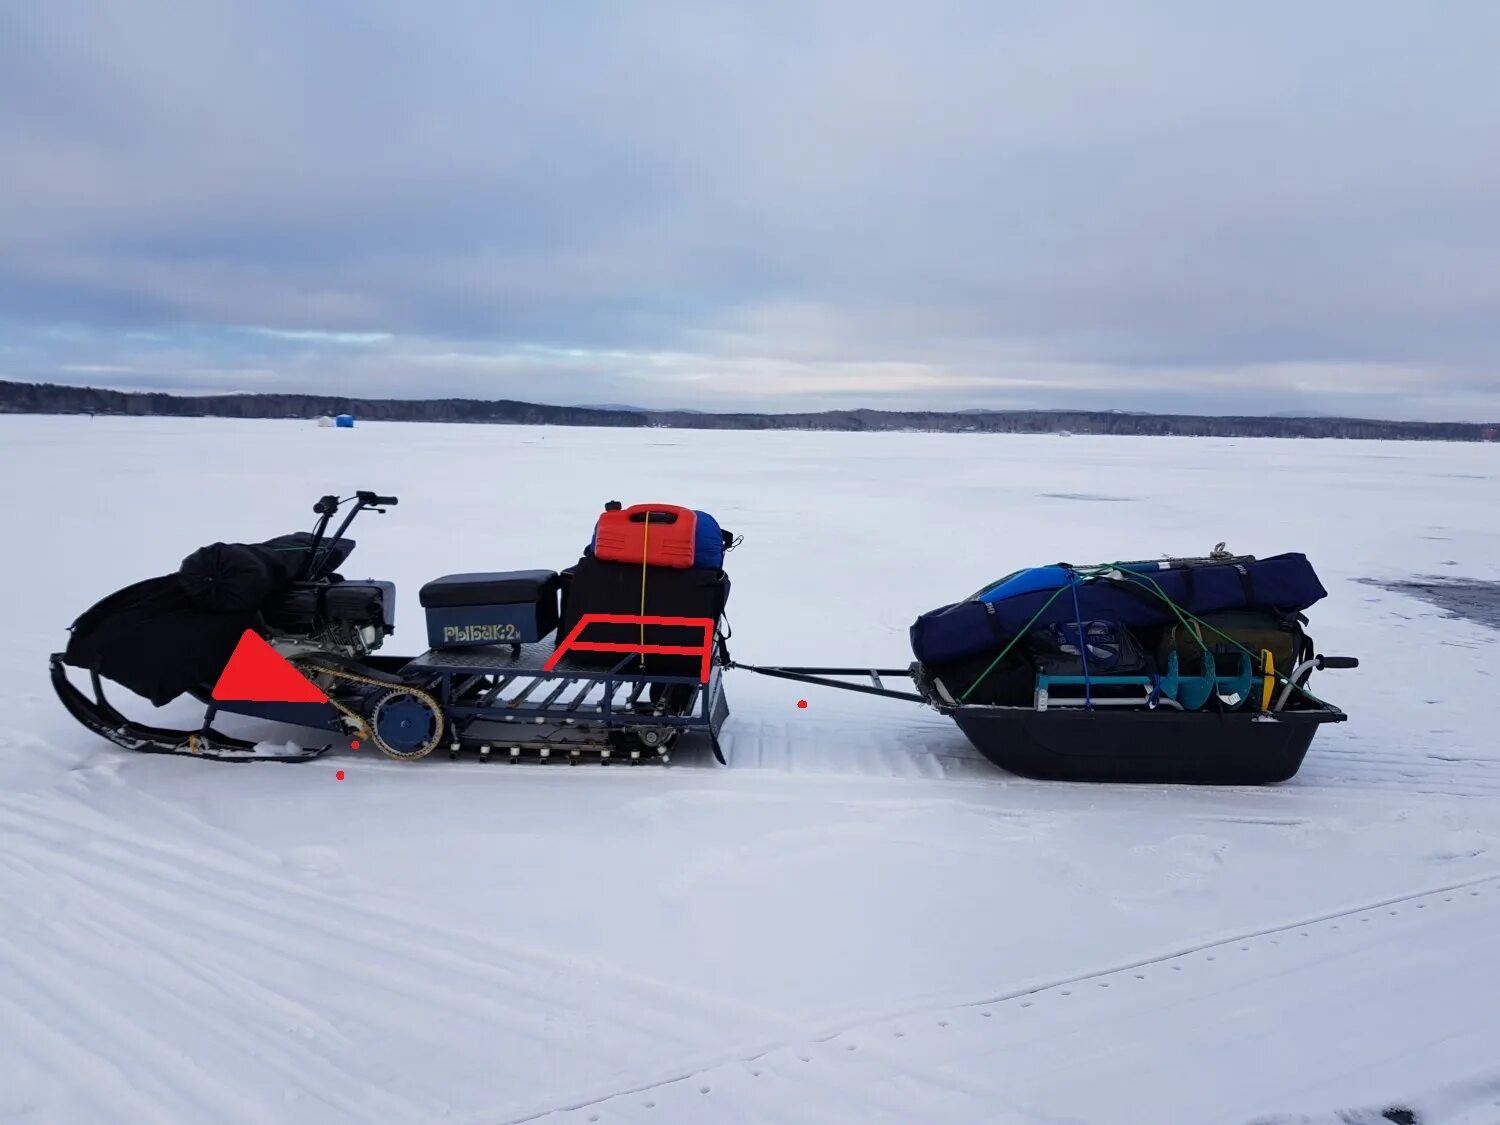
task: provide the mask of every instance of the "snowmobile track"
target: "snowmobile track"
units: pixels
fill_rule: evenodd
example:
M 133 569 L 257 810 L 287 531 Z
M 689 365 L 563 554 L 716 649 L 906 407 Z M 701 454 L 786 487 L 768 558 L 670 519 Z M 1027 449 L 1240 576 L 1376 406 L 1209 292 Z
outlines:
M 159 1119 L 164 1104 L 192 1119 L 235 1121 L 231 1107 L 267 1085 L 322 1103 L 321 1115 L 350 1120 L 427 1120 L 457 1066 L 478 1062 L 478 1043 L 547 1073 L 558 1054 L 576 1050 L 616 1071 L 639 1065 L 641 1041 L 680 1056 L 732 1026 L 739 1035 L 786 1035 L 790 1026 L 778 1018 L 658 981 L 359 906 L 255 868 L 241 858 L 139 835 L 73 807 L 14 796 L 0 800 L 0 856 L 33 892 L 30 919 L 0 933 L 0 1014 L 29 1030 L 28 1050 L 39 1073 L 92 1073 L 110 1105 L 91 1106 L 101 1121 L 126 1108 L 135 1120 Z M 372 1089 L 358 1067 L 372 1050 L 409 1061 L 413 1074 L 390 1089 Z M 443 1012 L 442 1035 L 411 1033 L 435 1012 Z M 81 1040 L 106 1045 L 85 1061 L 67 1044 Z M 318 977 L 316 1010 L 302 1001 L 308 976 Z M 162 1025 L 191 1029 L 191 1044 L 157 1032 Z M 256 955 L 270 954 L 279 971 L 256 971 Z M 140 974 L 120 974 L 123 957 L 138 965 Z M 44 1015 L 63 1000 L 64 1021 Z M 181 1076 L 215 1074 L 202 1085 Z
M 1209 1010 L 1191 1024 L 1205 1029 L 1244 1021 L 1272 1064 L 1212 1077 L 1266 1097 L 1278 1095 L 1273 1079 L 1277 1019 L 1246 1014 L 1259 981 L 1302 974 L 1302 995 L 1336 1000 L 1338 989 L 1317 980 L 1330 964 L 1375 954 L 1367 968 L 1371 979 L 1404 967 L 1381 949 L 1395 929 L 1433 931 L 1435 946 L 1452 937 L 1483 959 L 1500 933 L 1500 873 L 1493 873 L 1292 922 L 1215 938 L 1153 957 L 1040 982 L 1000 993 L 887 1013 L 811 1031 L 801 1040 L 765 1045 L 595 1096 L 508 1118 L 505 1125 L 539 1122 L 785 1122 L 907 1122 L 911 1121 L 1098 1122 L 1107 1118 L 1042 1112 L 1011 1088 L 1037 1077 L 1057 1084 L 1041 1104 L 1067 1102 L 1058 1092 L 1095 1078 L 1077 1065 L 1127 1072 L 1139 1083 L 1139 1063 L 1130 1061 L 1130 1023 Z M 1207 1103 L 1180 1116 L 1131 1116 L 1130 1120 L 1246 1120 L 1197 1115 L 1211 1110 Z M 1472 1013 L 1490 1044 L 1500 1032 L 1500 1012 Z M 1388 1045 L 1377 1055 L 1350 1059 L 1373 1077 L 1392 1051 Z M 1011 1071 L 1014 1084 L 973 1077 Z M 1434 1036 L 1415 1031 L 1414 1049 L 1427 1048 Z M 1456 956 L 1452 969 L 1473 968 L 1473 957 Z M 1500 985 L 1500 965 L 1489 971 Z M 1269 972 L 1259 961 L 1276 958 Z

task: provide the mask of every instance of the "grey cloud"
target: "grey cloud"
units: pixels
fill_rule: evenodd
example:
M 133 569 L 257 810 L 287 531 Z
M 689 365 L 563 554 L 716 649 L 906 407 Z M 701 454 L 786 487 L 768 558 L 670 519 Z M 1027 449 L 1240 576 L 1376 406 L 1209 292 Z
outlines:
M 1500 92 L 1492 57 L 1500 9 L 1466 0 L 1434 9 L 1402 4 L 833 4 L 221 5 L 152 0 L 128 7 L 58 3 L 0 13 L 0 338 L 24 343 L 24 362 L 0 352 L 0 365 L 44 375 L 67 364 L 151 368 L 150 378 L 240 370 L 258 387 L 475 394 L 692 405 L 1042 405 L 1087 396 L 1111 407 L 1282 410 L 1313 402 L 1358 413 L 1500 412 L 1500 274 L 1500 150 L 1491 141 Z M 244 325 L 285 333 L 384 334 L 392 339 L 352 352 L 331 338 L 254 339 Z M 87 345 L 46 344 L 40 329 L 64 323 L 97 329 Z M 155 350 L 124 337 L 131 328 L 167 336 Z

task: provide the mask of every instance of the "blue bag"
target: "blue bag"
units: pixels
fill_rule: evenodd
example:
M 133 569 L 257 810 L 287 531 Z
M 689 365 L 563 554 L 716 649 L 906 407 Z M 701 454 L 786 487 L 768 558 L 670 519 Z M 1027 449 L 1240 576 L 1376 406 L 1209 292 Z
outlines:
M 1074 590 L 1056 594 L 1062 586 L 1027 590 L 995 600 L 972 599 L 943 606 L 920 616 L 909 629 L 915 657 L 924 665 L 940 665 L 1001 647 L 1028 627 L 1041 628 L 1064 621 L 1109 619 L 1129 628 L 1171 624 L 1178 618 L 1163 596 L 1184 611 L 1194 614 L 1249 608 L 1301 612 L 1327 595 L 1305 555 L 1289 553 L 1261 560 L 1243 560 L 1130 564 L 1113 572 L 1119 575 L 1083 578 Z
M 696 568 L 723 569 L 725 555 L 725 546 L 723 533 L 716 519 L 708 513 L 695 510 L 697 516 L 694 555 L 694 564 Z

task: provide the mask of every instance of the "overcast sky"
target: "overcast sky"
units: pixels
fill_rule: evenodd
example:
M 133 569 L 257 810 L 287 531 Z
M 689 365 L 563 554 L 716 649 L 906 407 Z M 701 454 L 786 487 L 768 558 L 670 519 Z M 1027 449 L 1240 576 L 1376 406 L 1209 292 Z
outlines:
M 0 5 L 0 377 L 137 388 L 478 397 L 719 409 L 1072 407 L 1500 420 L 1500 3 L 1416 2 L 904 3 L 452 3 L 142 0 L 126 3 L 20 2 Z

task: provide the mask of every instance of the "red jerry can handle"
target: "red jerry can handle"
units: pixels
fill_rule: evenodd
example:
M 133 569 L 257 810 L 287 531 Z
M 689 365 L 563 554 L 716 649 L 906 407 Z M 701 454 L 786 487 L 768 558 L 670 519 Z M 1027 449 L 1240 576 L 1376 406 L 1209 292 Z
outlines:
M 658 504 L 637 504 L 625 509 L 622 515 L 632 523 L 645 523 L 648 518 L 654 523 L 660 517 L 663 523 L 675 523 L 680 517 L 690 517 L 696 514 L 692 510 L 678 505 Z

